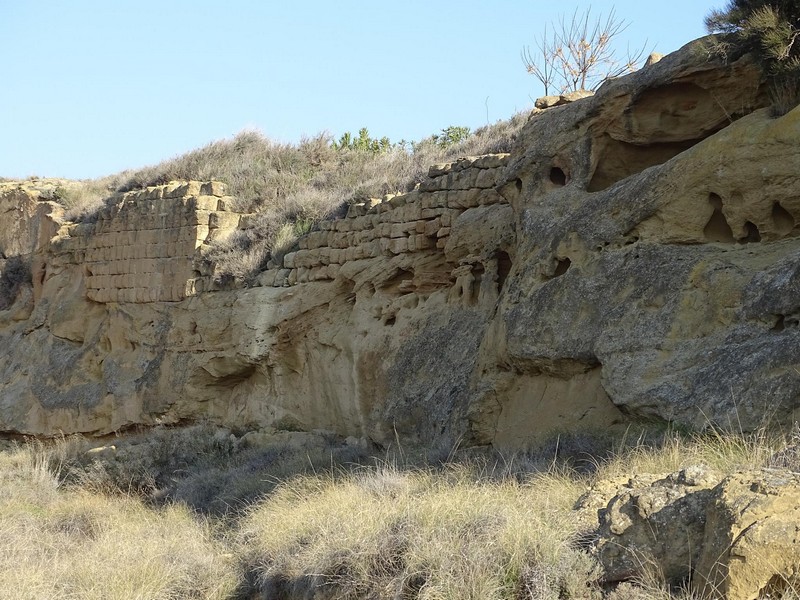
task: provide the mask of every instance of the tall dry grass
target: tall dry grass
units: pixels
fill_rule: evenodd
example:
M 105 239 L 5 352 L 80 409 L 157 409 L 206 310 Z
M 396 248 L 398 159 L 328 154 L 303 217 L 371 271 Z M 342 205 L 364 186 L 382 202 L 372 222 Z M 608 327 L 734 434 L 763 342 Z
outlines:
M 213 599 L 229 597 L 238 582 L 234 565 L 219 543 L 213 539 L 209 525 L 191 514 L 185 507 L 174 505 L 157 511 L 147 508 L 134 498 L 121 496 L 113 497 L 77 489 L 60 489 L 58 477 L 50 468 L 47 453 L 40 448 L 24 448 L 0 454 L 0 596 L 17 600 L 52 598 L 91 600 L 168 599 L 194 598 Z
M 591 516 L 574 506 L 584 492 L 603 484 L 646 474 L 662 475 L 702 463 L 723 478 L 734 471 L 765 466 L 800 469 L 800 431 L 740 435 L 717 432 L 686 434 L 664 429 L 616 436 L 564 436 L 534 452 L 508 457 L 476 453 L 436 466 L 390 463 L 383 459 L 369 467 L 349 465 L 354 455 L 325 435 L 286 432 L 240 437 L 209 425 L 181 430 L 160 429 L 115 442 L 115 449 L 87 453 L 87 441 L 72 437 L 47 446 L 40 444 L 0 451 L 0 592 L 15 598 L 272 598 L 475 599 L 606 598 L 610 600 L 667 600 L 686 597 L 685 591 L 671 590 L 656 576 L 605 589 L 602 571 L 587 547 Z M 221 499 L 237 496 L 250 505 L 231 514 L 218 510 Z M 212 524 L 186 505 L 213 516 Z
M 256 572 L 256 585 L 268 596 L 292 589 L 297 594 L 305 587 L 328 587 L 333 597 L 360 598 L 484 599 L 557 597 L 581 599 L 592 594 L 600 574 L 592 558 L 572 546 L 576 527 L 570 511 L 582 485 L 574 480 L 558 474 L 539 474 L 522 483 L 512 478 L 489 479 L 468 466 L 452 466 L 442 471 L 397 469 L 385 466 L 337 477 L 329 475 L 308 476 L 289 482 L 253 510 L 243 522 L 239 538 L 248 568 Z

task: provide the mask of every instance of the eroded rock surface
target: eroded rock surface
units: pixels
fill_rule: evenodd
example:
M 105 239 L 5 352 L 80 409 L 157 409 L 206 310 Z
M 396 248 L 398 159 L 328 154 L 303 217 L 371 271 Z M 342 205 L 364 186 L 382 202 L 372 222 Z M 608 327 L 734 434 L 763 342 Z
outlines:
M 721 480 L 708 467 L 694 466 L 649 483 L 641 478 L 621 488 L 599 512 L 600 526 L 598 532 L 597 552 L 608 581 L 615 582 L 646 578 L 648 570 L 658 569 L 667 584 L 677 587 L 688 586 L 700 597 L 739 600 L 776 597 L 796 588 L 800 574 L 800 533 L 800 475 L 785 469 L 767 469 L 739 472 Z
M 520 449 L 560 429 L 609 426 L 638 416 L 675 421 L 690 427 L 716 426 L 755 429 L 766 421 L 791 422 L 800 403 L 800 287 L 797 283 L 800 170 L 800 109 L 773 120 L 763 108 L 767 101 L 760 73 L 747 57 L 728 65 L 712 62 L 692 45 L 631 75 L 607 82 L 595 95 L 533 114 L 509 154 L 467 158 L 431 168 L 428 179 L 412 192 L 351 206 L 346 218 L 324 222 L 248 289 L 218 290 L 205 251 L 211 241 L 248 226 L 251 218 L 227 210 L 233 204 L 217 182 L 177 182 L 114 198 L 95 223 L 67 224 L 53 204 L 18 187 L 0 189 L 0 206 L 9 206 L 0 229 L 14 232 L 8 250 L 31 258 L 34 288 L 0 316 L 0 430 L 45 435 L 63 432 L 107 433 L 133 425 L 209 418 L 227 426 L 330 430 L 384 444 L 407 443 L 430 448 L 477 444 Z

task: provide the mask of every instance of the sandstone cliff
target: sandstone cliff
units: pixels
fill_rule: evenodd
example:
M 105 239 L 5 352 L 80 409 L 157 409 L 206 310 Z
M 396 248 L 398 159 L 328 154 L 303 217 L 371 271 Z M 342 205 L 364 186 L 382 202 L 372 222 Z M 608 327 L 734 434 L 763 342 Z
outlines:
M 767 422 L 791 422 L 800 403 L 800 290 L 797 273 L 800 172 L 800 109 L 775 119 L 768 114 L 760 72 L 746 57 L 728 66 L 709 60 L 696 43 L 632 75 L 605 83 L 595 96 L 532 114 L 510 154 L 473 157 L 430 168 L 430 177 L 413 192 L 351 207 L 346 218 L 326 222 L 259 278 L 259 286 L 232 290 L 215 289 L 214 266 L 204 256 L 208 242 L 248 225 L 249 216 L 234 213 L 221 183 L 177 182 L 113 197 L 94 223 L 64 223 L 58 208 L 21 183 L 0 186 L 4 253 L 31 255 L 34 287 L 0 316 L 0 431 L 45 435 L 62 432 L 107 433 L 138 424 L 167 423 L 207 418 L 231 426 L 330 430 L 387 444 L 398 438 L 427 447 L 456 443 L 521 448 L 558 429 L 606 426 L 637 418 L 672 420 L 690 427 L 718 426 L 754 429 Z

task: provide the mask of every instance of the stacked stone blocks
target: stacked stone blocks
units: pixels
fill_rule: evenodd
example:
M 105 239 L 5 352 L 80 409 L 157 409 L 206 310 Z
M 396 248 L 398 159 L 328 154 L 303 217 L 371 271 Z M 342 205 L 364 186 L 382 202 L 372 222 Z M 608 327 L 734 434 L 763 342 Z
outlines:
M 452 163 L 430 167 L 428 179 L 411 192 L 349 206 L 347 218 L 321 222 L 319 231 L 312 232 L 299 240 L 299 250 L 285 255 L 282 267 L 267 273 L 263 281 L 274 286 L 293 285 L 297 283 L 335 279 L 342 264 L 352 261 L 424 251 L 444 251 L 452 224 L 461 213 L 471 208 L 491 204 L 504 203 L 505 199 L 495 189 L 508 158 L 508 154 L 494 154 L 464 158 Z
M 100 212 L 95 223 L 66 224 L 53 243 L 54 264 L 81 264 L 84 268 L 87 298 L 97 302 L 172 302 L 213 289 L 213 266 L 202 259 L 204 245 L 231 232 L 249 227 L 253 219 L 231 210 L 234 204 L 221 182 L 172 182 L 129 192 L 116 197 Z M 428 179 L 411 192 L 351 205 L 345 219 L 322 221 L 319 229 L 301 238 L 298 243 L 299 250 L 286 254 L 281 265 L 266 272 L 261 279 L 263 284 L 277 286 L 335 279 L 342 265 L 352 261 L 418 252 L 443 252 L 449 238 L 451 226 L 461 213 L 473 207 L 506 202 L 495 189 L 509 156 L 505 153 L 460 159 L 456 162 L 430 167 Z
M 211 279 L 201 265 L 199 248 L 217 236 L 226 234 L 239 226 L 240 215 L 229 210 L 233 203 L 220 182 L 176 182 L 125 193 L 101 210 L 95 223 L 68 225 L 66 233 L 56 244 L 57 253 L 68 256 L 67 262 L 84 265 L 87 297 L 95 302 L 161 302 L 178 301 L 210 288 Z

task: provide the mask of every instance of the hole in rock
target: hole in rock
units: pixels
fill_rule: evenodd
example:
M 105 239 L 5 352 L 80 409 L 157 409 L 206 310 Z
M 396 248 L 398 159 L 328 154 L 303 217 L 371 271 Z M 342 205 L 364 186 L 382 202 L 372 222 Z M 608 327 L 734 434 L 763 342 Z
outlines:
M 553 167 L 550 171 L 549 178 L 551 182 L 555 185 L 560 186 L 565 186 L 567 182 L 567 175 L 561 168 L 557 167 Z
M 523 183 L 521 179 L 517 178 L 515 181 L 515 185 L 517 192 L 521 192 L 523 187 Z
M 386 319 L 384 323 L 385 326 L 394 326 L 396 322 L 396 316 L 391 316 Z
M 714 210 L 712 215 L 704 229 L 704 235 L 707 241 L 714 242 L 733 243 L 735 240 L 732 230 L 725 217 L 722 211 L 722 199 L 715 193 L 709 194 L 709 202 Z
M 786 235 L 790 233 L 795 226 L 795 220 L 791 213 L 784 208 L 779 202 L 775 202 L 772 209 L 772 218 L 776 231 L 781 235 Z
M 784 331 L 786 326 L 785 323 L 785 316 L 783 315 L 779 315 L 775 324 L 772 328 L 772 331 L 779 332 Z
M 751 111 L 745 100 L 740 107 L 724 106 L 717 95 L 695 83 L 683 81 L 675 81 L 663 85 L 650 87 L 634 97 L 617 122 L 610 127 L 624 128 L 630 135 L 640 139 L 647 139 L 655 141 L 678 141 L 694 137 L 707 137 L 729 125 L 735 119 Z
M 498 289 L 502 290 L 503 286 L 509 275 L 512 268 L 512 262 L 508 253 L 504 251 L 498 251 L 496 257 L 498 268 Z
M 571 261 L 568 257 L 563 259 L 559 259 L 555 270 L 553 276 L 554 279 L 563 275 L 568 271 L 571 266 Z
M 761 236 L 757 226 L 753 223 L 748 220 L 745 224 L 745 229 L 746 233 L 745 237 L 740 240 L 740 242 L 745 243 L 756 243 L 761 241 Z
M 248 365 L 234 372 L 223 375 L 212 379 L 207 385 L 218 387 L 234 387 L 251 378 L 256 372 L 256 365 Z
M 650 167 L 664 163 L 703 140 L 697 139 L 679 142 L 656 142 L 649 144 L 636 144 L 615 140 L 606 135 L 595 143 L 595 151 L 599 157 L 596 168 L 586 191 L 592 192 L 601 191 L 624 179 L 641 172 Z

